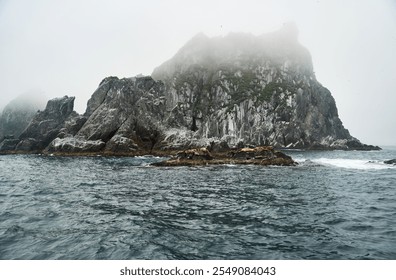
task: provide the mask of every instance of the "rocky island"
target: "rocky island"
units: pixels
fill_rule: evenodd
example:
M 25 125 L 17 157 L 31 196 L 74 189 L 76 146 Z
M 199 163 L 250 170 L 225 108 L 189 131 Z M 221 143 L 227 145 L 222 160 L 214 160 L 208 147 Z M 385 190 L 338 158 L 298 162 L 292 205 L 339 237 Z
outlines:
M 177 153 L 171 159 L 164 161 L 152 164 L 154 166 L 198 166 L 207 165 L 230 164 L 249 164 L 267 166 L 267 165 L 290 166 L 298 165 L 292 158 L 279 151 L 275 151 L 273 147 L 267 146 L 258 146 L 260 147 L 248 148 L 232 149 L 226 152 L 222 152 L 212 153 L 206 148 L 184 150 Z
M 4 127 L 4 111 L 0 123 L 0 153 L 41 153 L 65 155 L 84 155 L 91 154 L 114 155 L 140 155 L 144 154 L 175 155 L 166 165 L 189 165 L 222 162 L 237 163 L 294 165 L 294 162 L 275 148 L 365 150 L 381 149 L 379 147 L 363 144 L 345 129 L 338 115 L 336 104 L 330 92 L 317 81 L 314 73 L 310 53 L 298 41 L 298 33 L 294 25 L 290 24 L 275 32 L 258 36 L 248 34 L 234 33 L 224 37 L 209 38 L 203 34 L 196 35 L 169 60 L 155 69 L 151 76 L 139 76 L 128 78 L 109 77 L 104 79 L 88 101 L 85 113 L 80 115 L 74 111 L 74 97 L 65 96 L 48 101 L 46 108 L 36 113 L 20 134 L 12 136 Z

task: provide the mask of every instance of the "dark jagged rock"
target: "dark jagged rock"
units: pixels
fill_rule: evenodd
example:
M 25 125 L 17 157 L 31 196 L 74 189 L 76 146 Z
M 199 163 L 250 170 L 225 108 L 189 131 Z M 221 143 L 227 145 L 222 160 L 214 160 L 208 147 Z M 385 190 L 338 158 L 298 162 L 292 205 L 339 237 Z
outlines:
M 233 151 L 229 151 L 228 153 L 220 153 L 212 154 L 205 148 L 185 150 L 178 153 L 170 159 L 162 162 L 153 163 L 152 166 L 197 166 L 208 165 L 231 164 L 246 164 L 261 165 L 265 166 L 270 165 L 293 166 L 298 164 L 292 160 L 292 158 L 279 151 L 275 151 L 272 147 L 257 147 L 255 148 L 244 148 Z
M 66 152 L 78 152 L 82 150 L 85 152 L 95 152 L 102 151 L 108 153 L 120 154 L 131 153 L 143 150 L 149 152 L 158 148 L 158 144 L 163 140 L 162 132 L 167 128 L 161 126 L 166 113 L 163 94 L 164 94 L 164 86 L 162 82 L 156 82 L 150 77 L 139 77 L 119 79 L 115 77 L 110 77 L 103 80 L 88 102 L 87 109 L 83 116 L 77 116 L 65 123 L 71 127 L 66 131 L 61 131 L 62 135 L 68 135 L 64 140 L 58 139 L 50 144 L 48 151 L 52 151 L 61 153 Z M 71 121 L 76 122 L 75 126 L 70 124 Z M 71 148 L 75 144 L 75 149 Z
M 356 138 L 352 138 L 354 139 L 348 140 L 346 145 L 349 149 L 354 150 L 367 150 L 365 151 L 374 150 L 380 150 L 381 148 L 377 146 L 371 145 L 363 144 L 358 140 Z
M 34 138 L 26 138 L 24 139 L 23 139 L 16 145 L 15 150 L 21 152 L 39 152 L 46 146 L 38 140 Z
M 19 142 L 19 139 L 15 139 L 12 135 L 11 138 L 4 138 L 2 142 L 0 142 L 0 152 L 5 151 L 10 151 L 15 150 L 16 147 Z
M 65 121 L 70 117 L 73 112 L 74 101 L 74 97 L 65 96 L 61 98 L 56 98 L 48 101 L 46 108 L 42 111 L 39 111 L 34 117 L 29 125 L 21 134 L 19 138 L 20 140 L 16 147 L 17 151 L 35 152 L 39 152 L 46 148 L 58 134 L 65 125 Z
M 64 126 L 59 132 L 57 137 L 63 138 L 66 137 L 70 137 L 76 135 L 81 128 L 87 120 L 87 116 L 77 114 L 76 112 L 72 112 L 69 116 L 65 121 Z
M 162 82 L 155 82 L 152 78 L 148 77 L 121 79 L 112 77 L 106 79 L 100 84 L 99 88 L 93 95 L 88 104 L 86 115 L 88 119 L 76 135 L 91 140 L 96 140 L 100 139 L 107 142 L 114 136 L 117 135 L 128 138 L 150 150 L 155 145 L 158 140 L 160 131 L 160 123 L 163 119 L 166 112 L 164 105 L 163 86 Z
M 383 162 L 386 164 L 391 164 L 396 165 L 396 159 L 391 159 L 393 160 L 387 160 Z

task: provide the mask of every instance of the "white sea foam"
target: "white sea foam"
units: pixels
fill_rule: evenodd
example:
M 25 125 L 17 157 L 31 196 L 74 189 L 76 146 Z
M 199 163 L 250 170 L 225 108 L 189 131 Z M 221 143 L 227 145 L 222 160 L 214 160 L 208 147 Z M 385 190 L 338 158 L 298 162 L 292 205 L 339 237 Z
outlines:
M 369 169 L 384 169 L 395 168 L 395 166 L 391 165 L 384 164 L 384 163 L 379 161 L 365 160 L 354 159 L 332 158 L 320 158 L 318 159 L 312 159 L 312 162 L 314 162 L 321 165 L 329 166 L 333 166 L 341 168 L 354 169 L 366 170 Z
M 160 159 L 165 157 L 154 156 L 150 155 L 145 155 L 143 156 L 137 156 L 134 158 L 143 159 Z

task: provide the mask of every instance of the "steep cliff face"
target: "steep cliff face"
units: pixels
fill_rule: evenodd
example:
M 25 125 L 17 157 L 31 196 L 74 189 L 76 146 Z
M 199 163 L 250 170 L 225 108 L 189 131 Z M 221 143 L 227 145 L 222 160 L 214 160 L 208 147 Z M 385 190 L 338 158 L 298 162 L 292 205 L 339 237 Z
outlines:
M 335 102 L 330 92 L 317 81 L 314 74 L 310 54 L 297 40 L 297 30 L 292 26 L 286 26 L 280 31 L 257 37 L 246 34 L 231 34 L 223 38 L 209 38 L 202 34 L 197 35 L 180 50 L 172 59 L 155 69 L 152 75 L 155 79 L 164 81 L 166 89 L 167 110 L 171 111 L 168 120 L 168 126 L 179 129 L 167 132 L 167 139 L 180 139 L 180 135 L 188 135 L 189 141 L 200 143 L 214 141 L 222 141 L 232 146 L 240 142 L 253 145 L 272 145 L 278 147 L 311 148 L 339 148 L 343 149 L 365 147 L 344 128 L 338 114 Z
M 51 152 L 90 152 L 102 151 L 114 153 L 129 153 L 141 150 L 150 151 L 157 148 L 162 139 L 162 132 L 168 129 L 163 124 L 166 113 L 163 83 L 154 81 L 151 77 L 139 77 L 119 79 L 116 77 L 108 77 L 101 82 L 98 88 L 93 94 L 88 103 L 86 111 L 83 117 L 87 120 L 76 133 L 69 133 L 56 138 L 49 146 L 47 150 Z
M 161 137 L 160 132 L 166 129 L 162 124 L 166 113 L 164 95 L 163 97 L 164 87 L 162 82 L 156 82 L 150 77 L 140 77 L 120 79 L 113 77 L 104 80 L 101 84 L 88 103 L 86 114 L 89 118 L 77 135 L 85 138 L 89 140 L 103 140 L 107 143 L 106 150 L 124 152 L 134 150 L 138 147 L 148 150 L 153 150 Z

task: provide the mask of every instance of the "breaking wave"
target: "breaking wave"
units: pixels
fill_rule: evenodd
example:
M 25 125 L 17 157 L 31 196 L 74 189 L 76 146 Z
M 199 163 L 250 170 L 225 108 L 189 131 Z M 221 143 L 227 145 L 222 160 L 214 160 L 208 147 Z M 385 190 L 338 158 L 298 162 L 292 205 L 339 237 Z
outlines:
M 380 151 L 374 151 L 370 152 L 364 151 L 303 151 L 288 152 L 299 164 L 300 166 L 309 167 L 323 167 L 336 168 L 360 170 L 377 170 L 396 169 L 396 165 L 392 164 L 386 164 L 384 161 L 395 158 L 396 156 L 396 148 L 386 149 Z
M 334 158 L 318 158 L 320 159 L 307 160 L 309 164 L 316 164 L 326 166 L 331 166 L 340 168 L 355 169 L 363 170 L 376 169 L 385 169 L 396 168 L 396 166 L 392 165 L 386 164 L 384 162 L 376 160 L 366 160 L 354 159 Z

